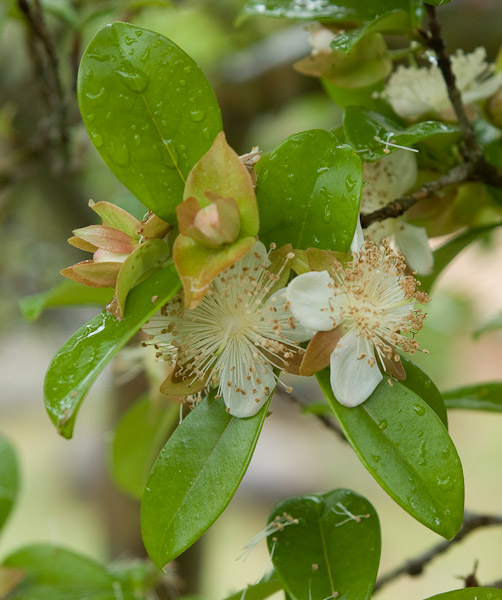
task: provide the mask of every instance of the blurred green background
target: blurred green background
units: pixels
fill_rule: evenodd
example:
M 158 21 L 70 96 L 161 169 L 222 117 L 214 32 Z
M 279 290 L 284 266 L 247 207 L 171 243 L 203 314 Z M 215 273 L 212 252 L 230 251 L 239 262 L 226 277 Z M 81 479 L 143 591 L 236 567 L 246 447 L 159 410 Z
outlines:
M 114 20 L 126 20 L 162 33 L 176 42 L 200 64 L 217 93 L 229 142 L 241 154 L 257 144 L 266 152 L 292 133 L 316 127 L 332 128 L 339 123 L 340 110 L 324 96 L 317 81 L 294 72 L 291 64 L 309 52 L 308 33 L 303 25 L 278 20 L 250 19 L 235 25 L 242 0 L 194 1 L 42 0 L 44 22 L 54 43 L 62 89 L 61 98 L 55 97 L 46 55 L 31 35 L 16 1 L 0 1 L 0 331 L 1 431 L 16 444 L 24 477 L 20 501 L 0 540 L 0 557 L 23 544 L 44 541 L 61 544 L 104 560 L 144 555 L 139 532 L 139 506 L 112 486 L 106 464 L 110 433 L 117 418 L 143 388 L 141 377 L 121 386 L 109 369 L 93 388 L 82 408 L 73 441 L 60 439 L 45 414 L 42 398 L 43 376 L 51 357 L 71 332 L 95 314 L 94 308 L 48 311 L 35 323 L 24 322 L 17 305 L 22 296 L 46 290 L 60 281 L 59 270 L 83 258 L 80 252 L 65 243 L 72 229 L 90 224 L 93 214 L 87 207 L 88 199 L 111 201 L 141 213 L 136 200 L 115 180 L 90 143 L 79 116 L 75 95 L 75 76 L 80 54 L 99 27 Z M 237 561 L 245 544 L 264 527 L 273 504 L 283 497 L 347 486 L 368 497 L 381 516 L 383 536 L 382 573 L 441 540 L 411 519 L 385 495 L 366 472 L 349 447 L 338 440 L 310 416 L 301 416 L 293 404 L 279 396 L 274 402 L 253 462 L 237 495 L 219 521 L 179 563 L 183 593 L 198 593 L 217 599 L 260 578 L 268 564 L 264 542 L 244 561 Z M 474 342 L 472 332 L 502 310 L 502 288 L 499 275 L 502 258 L 502 238 L 499 234 L 465 252 L 443 276 L 430 304 L 421 343 L 431 352 L 416 359 L 442 389 L 502 378 L 501 332 L 489 333 Z M 500 512 L 502 504 L 500 416 L 457 412 L 451 415 L 451 433 L 464 464 L 466 479 L 466 505 L 471 511 Z M 479 531 L 444 557 L 437 560 L 420 579 L 402 579 L 380 594 L 389 600 L 420 598 L 463 585 L 454 577 L 469 574 L 479 558 L 479 581 L 486 583 L 502 578 L 502 529 Z M 502 7 L 499 0 L 455 0 L 439 12 L 449 47 L 469 50 L 484 44 L 492 60 L 501 44 Z M 294 394 L 304 394 L 314 401 L 321 397 L 315 383 L 294 379 Z

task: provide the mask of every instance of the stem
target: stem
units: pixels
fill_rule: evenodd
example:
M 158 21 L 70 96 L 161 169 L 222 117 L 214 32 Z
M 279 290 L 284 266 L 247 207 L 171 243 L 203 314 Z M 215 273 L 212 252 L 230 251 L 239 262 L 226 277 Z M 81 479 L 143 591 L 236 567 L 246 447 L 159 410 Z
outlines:
M 435 546 L 428 551 L 414 558 L 407 561 L 402 565 L 379 578 L 376 583 L 374 588 L 374 592 L 378 591 L 401 576 L 406 574 L 413 577 L 421 575 L 427 565 L 437 557 L 445 553 L 477 529 L 493 526 L 498 526 L 502 525 L 502 515 L 487 515 L 471 513 L 466 513 L 462 526 L 457 536 L 450 541 L 445 541 Z

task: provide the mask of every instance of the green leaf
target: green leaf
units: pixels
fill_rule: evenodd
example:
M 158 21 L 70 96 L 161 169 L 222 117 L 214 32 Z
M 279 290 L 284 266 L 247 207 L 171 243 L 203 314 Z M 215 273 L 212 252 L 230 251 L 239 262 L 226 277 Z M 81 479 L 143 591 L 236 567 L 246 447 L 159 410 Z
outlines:
M 470 587 L 439 594 L 425 600 L 502 600 L 502 590 L 496 588 L 482 587 Z
M 428 4 L 436 6 L 441 6 L 446 4 L 450 2 L 452 0 L 424 0 L 425 3 Z
M 485 383 L 458 388 L 444 392 L 443 396 L 447 409 L 460 409 L 477 410 L 493 412 L 502 412 L 502 382 L 488 382 Z
M 428 404 L 441 420 L 445 427 L 448 428 L 448 421 L 446 407 L 442 394 L 432 380 L 421 368 L 406 357 L 401 354 L 401 361 L 406 373 L 406 379 L 400 382 L 417 395 Z
M 438 121 L 426 121 L 418 123 L 406 128 L 384 116 L 378 113 L 359 106 L 348 106 L 344 114 L 344 127 L 347 138 L 357 151 L 365 162 L 371 162 L 377 160 L 399 149 L 392 146 L 386 146 L 385 141 L 405 147 L 409 147 L 418 142 L 436 135 L 458 133 L 458 128 Z
M 23 297 L 19 302 L 19 307 L 24 318 L 28 321 L 34 321 L 38 319 L 46 308 L 50 308 L 66 306 L 91 305 L 106 305 L 111 299 L 114 291 L 110 288 L 92 288 L 78 283 L 74 281 L 66 280 L 46 292 Z
M 0 529 L 2 528 L 10 513 L 16 499 L 20 482 L 19 466 L 15 452 L 12 446 L 4 436 L 0 434 Z
M 78 78 L 78 96 L 81 113 L 90 137 L 104 161 L 121 182 L 146 206 L 171 224 L 175 222 L 175 206 L 182 200 L 184 185 L 190 169 L 210 147 L 216 135 L 222 128 L 220 110 L 214 93 L 202 72 L 192 59 L 175 44 L 159 34 L 125 23 L 115 23 L 102 28 L 94 37 L 82 58 Z
M 224 600 L 263 600 L 283 589 L 282 581 L 281 581 L 274 570 L 256 584 L 249 585 L 245 588 L 229 596 Z
M 210 395 L 186 417 L 171 436 L 161 452 L 151 472 L 143 497 L 141 512 L 142 535 L 146 550 L 153 561 L 160 568 L 175 558 L 196 541 L 213 523 L 228 505 L 246 471 L 252 456 L 268 410 L 269 401 L 253 418 L 241 419 L 228 414 L 222 401 Z
M 420 22 L 423 12 L 421 4 L 418 0 L 356 0 L 329 0 L 322 2 L 300 2 L 296 0 L 248 0 L 245 4 L 242 11 L 243 15 L 255 15 L 293 19 L 323 20 L 344 22 L 348 21 L 360 24 L 372 19 L 381 14 L 393 9 L 411 10 L 416 23 Z
M 66 600 L 73 599 L 104 600 L 115 600 L 119 597 L 124 600 L 134 600 L 138 598 L 135 592 L 135 587 L 127 578 L 125 573 L 121 576 L 116 573 L 112 573 L 104 566 L 86 557 L 60 547 L 40 544 L 25 547 L 15 552 L 6 558 L 3 564 L 8 568 L 19 569 L 24 573 L 25 579 L 12 594 L 8 596 L 10 600 Z
M 502 313 L 497 315 L 485 323 L 474 332 L 473 335 L 474 339 L 477 339 L 483 335 L 487 333 L 495 331 L 499 331 L 502 327 Z
M 71 438 L 78 409 L 85 395 L 105 366 L 147 320 L 180 289 L 179 279 L 172 264 L 148 278 L 133 289 L 129 295 L 125 318 L 120 322 L 105 310 L 74 333 L 53 358 L 46 375 L 44 387 L 45 405 L 51 419 L 62 435 L 67 438 Z
M 314 247 L 345 252 L 349 249 L 357 223 L 362 183 L 362 168 L 360 158 L 347 146 L 337 146 L 337 139 L 330 133 L 323 130 L 310 130 L 289 137 L 272 152 L 261 167 L 256 189 L 261 221 L 260 238 L 265 244 L 276 243 L 278 247 L 288 243 L 299 249 Z
M 379 565 L 381 543 L 378 517 L 372 505 L 363 497 L 349 490 L 339 489 L 327 493 L 286 499 L 275 507 L 269 519 L 269 527 L 275 518 L 283 522 L 285 516 L 299 521 L 278 528 L 267 540 L 274 567 L 283 581 L 287 591 L 294 600 L 310 600 L 314 598 L 343 598 L 347 600 L 368 600 L 371 596 Z
M 156 402 L 145 396 L 132 406 L 123 416 L 116 429 L 111 443 L 110 466 L 113 478 L 118 487 L 133 497 L 140 499 L 144 489 L 151 468 L 160 450 L 168 437 L 170 431 L 174 428 L 179 412 L 179 406 L 172 402 L 160 399 Z
M 427 276 L 421 275 L 417 277 L 421 282 L 421 291 L 430 292 L 437 278 L 440 274 L 456 256 L 470 244 L 501 225 L 501 223 L 494 223 L 494 224 L 469 230 L 444 244 L 434 251 L 434 269 L 433 273 Z
M 462 523 L 464 500 L 464 491 L 462 467 L 455 447 L 440 419 L 423 399 L 398 382 L 394 382 L 391 388 L 384 379 L 365 403 L 353 408 L 347 408 L 338 402 L 332 393 L 328 370 L 326 370 L 317 375 L 322 390 L 347 438 L 365 467 L 386 492 L 405 510 L 421 523 L 448 539 L 452 538 L 458 531 Z
M 359 40 L 366 35 L 373 32 L 385 32 L 389 33 L 408 32 L 411 26 L 409 13 L 406 10 L 398 9 L 387 11 L 377 16 L 371 21 L 362 27 L 357 29 L 352 30 L 347 33 L 338 35 L 331 43 L 331 47 L 335 50 L 345 52 L 349 52 Z

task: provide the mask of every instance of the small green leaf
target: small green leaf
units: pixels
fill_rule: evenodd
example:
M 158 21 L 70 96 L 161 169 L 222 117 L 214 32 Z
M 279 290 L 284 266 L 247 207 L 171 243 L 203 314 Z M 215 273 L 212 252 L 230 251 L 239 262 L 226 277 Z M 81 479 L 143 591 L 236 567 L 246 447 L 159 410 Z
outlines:
M 439 594 L 425 600 L 502 600 L 502 590 L 496 588 L 480 587 L 470 587 Z
M 409 31 L 411 26 L 409 13 L 405 10 L 398 9 L 387 11 L 377 16 L 371 21 L 359 29 L 352 30 L 347 33 L 338 35 L 331 44 L 332 49 L 340 51 L 349 52 L 354 46 L 354 45 L 366 35 L 373 32 L 379 32 L 396 33 Z
M 400 382 L 412 391 L 425 401 L 439 417 L 446 428 L 448 428 L 448 421 L 446 407 L 442 394 L 432 380 L 421 368 L 406 357 L 401 354 L 401 361 L 406 373 L 406 379 Z
M 224 600 L 263 600 L 283 589 L 283 585 L 281 581 L 274 570 L 262 578 L 258 583 L 250 585 L 234 594 L 229 596 Z
M 129 296 L 125 318 L 120 322 L 108 312 L 104 311 L 74 333 L 53 358 L 46 375 L 44 387 L 45 405 L 51 419 L 62 435 L 68 439 L 72 436 L 74 424 L 79 407 L 85 395 L 105 366 L 147 320 L 180 289 L 180 281 L 172 264 L 148 278 L 133 289 Z
M 298 2 L 298 0 L 247 0 L 241 12 L 245 15 L 257 15 L 271 17 L 294 19 L 324 20 L 336 22 L 353 22 L 360 24 L 372 19 L 381 14 L 393 9 L 411 10 L 416 23 L 420 22 L 423 11 L 421 4 L 418 0 L 373 0 L 331 0 L 324 2 Z
M 110 460 L 110 467 L 113 478 L 118 487 L 133 497 L 140 499 L 144 489 L 149 473 L 158 453 L 164 444 L 170 432 L 174 427 L 179 414 L 179 405 L 160 398 L 156 403 L 146 396 L 132 406 L 124 415 L 116 428 L 111 445 Z
M 45 292 L 24 297 L 19 302 L 20 309 L 23 316 L 27 321 L 34 321 L 38 319 L 46 308 L 50 308 L 66 306 L 91 305 L 99 305 L 104 306 L 110 301 L 113 295 L 113 289 L 109 288 L 94 288 L 88 287 L 73 281 L 68 280 L 62 282 L 53 288 Z
M 317 375 L 321 388 L 345 435 L 363 464 L 382 487 L 400 506 L 421 523 L 448 539 L 452 538 L 458 531 L 462 523 L 464 502 L 464 491 L 462 467 L 455 447 L 440 419 L 424 400 L 397 381 L 390 387 L 384 379 L 364 403 L 354 408 L 347 408 L 338 402 L 332 393 L 328 370 L 326 370 Z
M 377 160 L 398 149 L 392 146 L 386 146 L 385 141 L 405 147 L 409 147 L 418 142 L 435 135 L 453 134 L 458 132 L 458 128 L 438 121 L 426 121 L 415 124 L 405 129 L 401 125 L 378 113 L 359 106 L 351 106 L 346 108 L 344 115 L 344 127 L 347 138 L 358 152 L 364 161 L 369 162 Z
M 418 276 L 422 284 L 420 289 L 426 292 L 430 292 L 437 278 L 444 269 L 456 256 L 470 244 L 501 225 L 501 223 L 494 223 L 494 224 L 469 230 L 444 244 L 434 251 L 434 269 L 433 273 L 427 276 Z
M 171 436 L 161 452 L 150 474 L 142 501 L 141 518 L 143 540 L 149 556 L 160 569 L 190 546 L 209 528 L 228 505 L 246 471 L 252 456 L 268 410 L 269 401 L 253 418 L 241 419 L 228 414 L 222 401 L 210 395 L 186 417 Z
M 175 206 L 182 200 L 184 184 L 191 168 L 210 147 L 216 135 L 222 128 L 220 110 L 214 93 L 201 70 L 178 46 L 161 35 L 126 23 L 115 23 L 102 28 L 94 37 L 82 58 L 78 79 L 78 96 L 81 113 L 90 137 L 104 161 L 121 182 L 146 206 L 172 225 L 175 221 Z
M 443 393 L 445 404 L 448 409 L 458 409 L 477 410 L 493 412 L 502 412 L 502 382 L 489 382 L 450 390 Z
M 349 490 L 339 489 L 328 493 L 286 499 L 277 505 L 270 516 L 269 523 L 276 519 L 284 521 L 284 515 L 299 522 L 283 526 L 267 539 L 272 561 L 290 596 L 295 600 L 310 600 L 314 598 L 343 598 L 347 600 L 368 600 L 371 596 L 379 565 L 381 543 L 378 517 L 372 505 L 363 497 Z
M 312 130 L 288 137 L 266 160 L 260 171 L 256 188 L 261 221 L 260 238 L 266 245 L 274 242 L 279 246 L 289 243 L 299 249 L 314 247 L 345 252 L 349 249 L 357 223 L 362 183 L 362 168 L 360 158 L 347 146 L 337 146 L 337 139 L 325 130 Z
M 20 482 L 19 466 L 15 452 L 12 446 L 4 436 L 0 435 L 0 529 L 2 528 L 10 513 L 16 499 Z

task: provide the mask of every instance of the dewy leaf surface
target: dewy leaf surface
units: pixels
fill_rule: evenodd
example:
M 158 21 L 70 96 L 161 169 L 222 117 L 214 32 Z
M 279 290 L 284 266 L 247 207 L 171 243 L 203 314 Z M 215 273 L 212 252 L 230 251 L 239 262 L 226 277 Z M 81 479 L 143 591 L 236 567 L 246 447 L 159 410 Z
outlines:
M 233 496 L 250 462 L 268 410 L 269 401 L 254 417 L 242 419 L 233 416 L 226 412 L 223 401 L 210 395 L 186 417 L 171 436 L 161 452 L 150 474 L 142 500 L 141 517 L 143 541 L 150 557 L 159 568 L 175 558 L 197 540 L 212 524 L 224 510 Z
M 390 387 L 385 379 L 380 383 L 368 400 L 353 409 L 342 406 L 333 395 L 329 378 L 329 370 L 325 370 L 317 376 L 323 392 L 346 436 L 364 465 L 379 484 L 400 506 L 421 523 L 450 540 L 458 531 L 462 523 L 464 504 L 464 485 L 462 467 L 455 447 L 440 419 L 423 399 L 397 381 Z
M 314 247 L 345 252 L 349 249 L 357 223 L 362 183 L 362 167 L 360 159 L 349 146 L 339 146 L 335 137 L 329 132 L 317 129 L 296 134 L 288 138 L 266 158 L 260 168 L 256 190 L 260 215 L 260 238 L 265 244 L 276 243 L 279 247 L 290 242 L 296 248 L 303 249 Z
M 270 515 L 269 523 L 276 518 L 284 520 L 284 513 L 299 522 L 287 525 L 269 536 L 267 540 L 274 567 L 283 581 L 287 591 L 294 600 L 310 600 L 314 598 L 342 598 L 346 600 L 370 600 L 378 569 L 381 545 L 379 520 L 374 508 L 365 498 L 348 490 L 338 489 L 326 494 L 289 498 L 279 503 Z
M 452 591 L 433 596 L 425 600 L 502 600 L 502 590 L 496 588 L 478 587 L 471 587 Z
M 82 58 L 78 79 L 78 96 L 81 113 L 90 138 L 105 162 L 121 182 L 145 205 L 163 219 L 173 224 L 175 219 L 175 206 L 182 200 L 185 181 L 191 168 L 210 147 L 216 135 L 222 128 L 220 110 L 214 93 L 201 70 L 191 58 L 175 44 L 161 35 L 126 23 L 115 23 L 102 28 L 94 37 Z
M 229 596 L 224 600 L 263 600 L 283 589 L 283 584 L 274 570 L 271 573 L 264 576 L 258 583 L 249 585 L 245 588 Z
M 124 319 L 119 321 L 105 310 L 74 333 L 53 358 L 46 375 L 44 387 L 45 405 L 51 419 L 63 436 L 68 438 L 72 436 L 74 424 L 79 407 L 85 395 L 105 366 L 126 343 L 156 311 L 180 289 L 180 281 L 172 265 L 149 277 L 134 288 L 129 295 Z
M 0 435 L 0 531 L 11 512 L 18 492 L 20 476 L 17 458 L 13 448 L 6 438 Z

